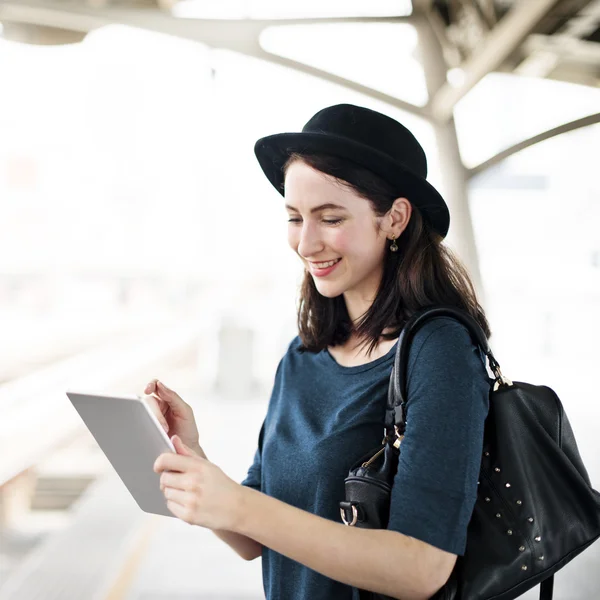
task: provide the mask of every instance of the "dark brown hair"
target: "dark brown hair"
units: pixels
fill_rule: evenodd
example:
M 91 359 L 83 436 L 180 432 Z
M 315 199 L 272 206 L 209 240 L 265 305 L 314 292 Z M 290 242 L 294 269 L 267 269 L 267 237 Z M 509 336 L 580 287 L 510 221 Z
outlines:
M 396 240 L 398 252 L 386 251 L 382 279 L 374 301 L 366 313 L 353 325 L 347 311 L 343 294 L 334 298 L 325 297 L 319 293 L 310 274 L 306 271 L 300 287 L 297 322 L 302 351 L 318 352 L 330 345 L 335 346 L 345 343 L 353 332 L 362 345 L 369 344 L 368 356 L 382 339 L 390 340 L 398 337 L 403 326 L 413 313 L 426 306 L 442 304 L 463 309 L 479 323 L 488 339 L 492 335 L 483 309 L 478 302 L 475 290 L 466 269 L 455 255 L 442 243 L 443 238 L 433 230 L 415 205 L 411 203 L 412 213 L 406 228 Z M 333 177 L 369 202 L 376 216 L 381 218 L 389 211 L 395 199 L 404 195 L 371 171 L 351 162 L 334 156 L 292 153 L 283 167 L 284 174 L 293 162 L 300 160 L 317 170 Z M 382 333 L 387 328 L 393 329 L 388 334 Z

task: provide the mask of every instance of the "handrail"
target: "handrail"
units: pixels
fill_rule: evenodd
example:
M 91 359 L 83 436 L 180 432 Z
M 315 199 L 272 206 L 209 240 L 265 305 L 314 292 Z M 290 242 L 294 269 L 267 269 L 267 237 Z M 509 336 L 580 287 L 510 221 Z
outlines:
M 81 419 L 68 400 L 65 393 L 67 389 L 80 389 L 102 391 L 122 385 L 137 373 L 152 376 L 165 360 L 197 343 L 201 332 L 198 327 L 188 325 L 169 328 L 149 333 L 133 334 L 117 344 L 113 342 L 64 360 L 19 379 L 0 386 L 0 486 L 32 467 L 47 453 L 81 425 Z

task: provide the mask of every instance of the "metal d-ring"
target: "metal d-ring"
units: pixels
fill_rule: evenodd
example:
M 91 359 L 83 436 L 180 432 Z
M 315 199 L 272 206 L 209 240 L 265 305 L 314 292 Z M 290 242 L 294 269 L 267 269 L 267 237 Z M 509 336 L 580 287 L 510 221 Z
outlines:
M 345 517 L 345 510 L 341 508 L 340 509 L 341 517 L 344 524 L 350 526 L 354 526 L 356 523 L 358 519 L 358 512 L 356 508 L 356 506 L 352 505 L 353 518 L 352 522 L 348 523 Z

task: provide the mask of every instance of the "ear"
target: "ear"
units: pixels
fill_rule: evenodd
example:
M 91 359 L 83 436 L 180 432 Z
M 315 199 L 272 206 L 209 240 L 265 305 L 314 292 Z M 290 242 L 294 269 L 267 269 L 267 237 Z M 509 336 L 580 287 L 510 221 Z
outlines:
M 412 210 L 412 206 L 409 200 L 404 197 L 397 197 L 389 211 L 390 223 L 391 228 L 397 231 L 397 238 L 403 232 L 411 218 Z

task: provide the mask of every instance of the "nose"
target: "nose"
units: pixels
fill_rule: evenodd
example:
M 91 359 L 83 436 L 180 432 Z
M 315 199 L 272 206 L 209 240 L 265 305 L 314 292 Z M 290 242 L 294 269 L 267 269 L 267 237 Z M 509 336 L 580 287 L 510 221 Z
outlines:
M 302 223 L 300 229 L 298 246 L 297 247 L 297 251 L 299 255 L 305 258 L 312 257 L 318 255 L 321 250 L 323 245 L 320 239 L 319 227 L 314 224 L 308 223 Z

